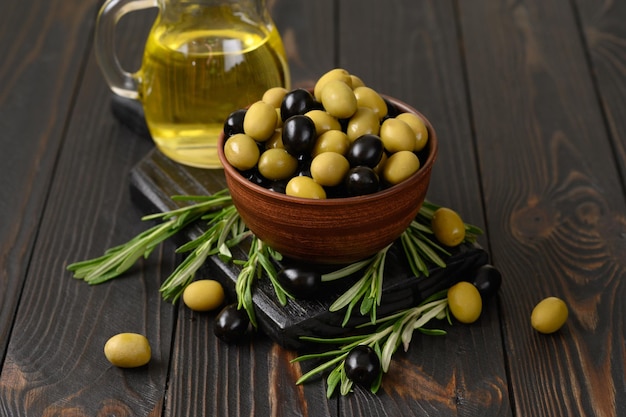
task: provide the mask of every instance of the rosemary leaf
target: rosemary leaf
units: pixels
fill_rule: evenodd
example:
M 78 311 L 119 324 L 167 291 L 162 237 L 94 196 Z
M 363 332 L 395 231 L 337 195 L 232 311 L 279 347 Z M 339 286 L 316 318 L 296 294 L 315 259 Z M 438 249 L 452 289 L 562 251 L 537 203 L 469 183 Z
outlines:
M 327 389 L 326 394 L 327 398 L 330 398 L 334 392 L 337 386 L 341 382 L 342 367 L 338 366 L 328 375 L 327 380 Z

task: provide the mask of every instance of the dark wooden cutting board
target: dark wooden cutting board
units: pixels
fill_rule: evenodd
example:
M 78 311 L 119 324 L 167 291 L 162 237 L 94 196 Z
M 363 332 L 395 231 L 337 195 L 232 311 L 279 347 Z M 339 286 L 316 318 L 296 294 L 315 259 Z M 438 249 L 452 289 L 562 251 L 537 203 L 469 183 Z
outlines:
M 352 319 L 345 328 L 341 326 L 345 312 L 329 313 L 328 307 L 358 276 L 326 284 L 321 296 L 314 300 L 290 300 L 286 306 L 281 305 L 275 295 L 269 279 L 259 279 L 253 298 L 260 328 L 276 342 L 287 348 L 296 349 L 303 347 L 300 337 L 304 335 L 329 337 L 344 334 L 369 318 L 360 316 Z M 488 262 L 488 255 L 480 246 L 467 244 L 455 249 L 446 262 L 447 268 L 431 267 L 429 277 L 416 277 L 411 273 L 401 247 L 396 243 L 390 251 L 387 258 L 381 305 L 377 312 L 380 317 L 417 304 L 428 296 L 461 280 L 471 279 L 476 268 Z M 155 149 L 145 157 L 129 174 L 132 199 L 146 214 L 174 209 L 183 203 L 173 201 L 170 197 L 174 195 L 208 195 L 224 189 L 226 185 L 222 170 L 205 170 L 183 166 L 168 159 Z M 240 268 L 232 263 L 225 263 L 214 255 L 198 273 L 198 277 L 216 279 L 224 285 L 230 300 L 235 301 L 234 286 Z M 202 225 L 198 224 L 187 230 L 182 240 L 195 238 L 202 233 Z M 247 248 L 243 247 L 232 251 L 237 259 L 245 259 Z

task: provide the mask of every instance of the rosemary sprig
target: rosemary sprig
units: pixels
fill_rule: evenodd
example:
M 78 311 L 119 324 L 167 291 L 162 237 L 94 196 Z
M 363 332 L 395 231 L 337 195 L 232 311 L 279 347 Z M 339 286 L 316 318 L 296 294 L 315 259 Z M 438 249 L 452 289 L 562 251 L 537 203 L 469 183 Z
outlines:
M 382 293 L 382 286 L 386 255 L 391 246 L 390 244 L 371 258 L 356 264 L 351 265 L 345 268 L 322 276 L 322 281 L 330 281 L 345 276 L 346 268 L 354 269 L 355 266 L 365 270 L 363 276 L 345 292 L 329 307 L 329 311 L 334 312 L 347 307 L 342 324 L 343 327 L 347 324 L 352 314 L 354 308 L 360 301 L 360 306 L 359 310 L 361 315 L 365 315 L 370 314 L 370 319 L 372 323 L 376 323 L 376 309 L 380 304 Z
M 370 258 L 333 272 L 323 275 L 321 280 L 328 281 L 343 278 L 363 269 L 363 276 L 333 302 L 329 309 L 333 312 L 346 308 L 342 326 L 346 326 L 352 316 L 354 308 L 360 303 L 359 312 L 362 316 L 369 315 L 371 324 L 377 323 L 376 312 L 381 302 L 386 256 L 392 245 L 389 245 Z M 452 255 L 447 250 L 436 242 L 431 226 L 431 222 L 434 212 L 441 206 L 425 201 L 419 211 L 416 217 L 400 237 L 400 241 L 412 273 L 417 277 L 429 275 L 429 265 L 436 265 L 445 269 L 446 265 L 444 258 Z M 466 235 L 464 242 L 471 243 L 475 241 L 478 235 L 482 234 L 482 230 L 475 226 L 465 223 Z
M 415 307 L 410 308 L 379 320 L 380 325 L 374 332 L 351 336 L 335 338 L 302 337 L 302 340 L 318 343 L 340 345 L 335 349 L 320 353 L 306 354 L 296 358 L 291 362 L 300 362 L 310 360 L 326 360 L 300 377 L 295 384 L 301 384 L 318 374 L 333 368 L 327 377 L 327 397 L 331 397 L 339 385 L 341 395 L 346 395 L 352 390 L 353 382 L 347 378 L 344 367 L 345 359 L 353 348 L 360 345 L 366 345 L 372 347 L 379 357 L 381 365 L 381 373 L 370 389 L 375 394 L 382 383 L 382 374 L 388 372 L 392 357 L 401 344 L 406 352 L 408 349 L 415 330 L 431 335 L 443 335 L 447 333 L 443 330 L 424 328 L 431 320 L 449 318 L 447 298 L 447 289 L 433 295 Z M 372 325 L 368 323 L 360 328 Z
M 218 254 L 225 262 L 233 258 L 229 248 L 237 245 L 251 234 L 247 229 L 234 206 L 228 206 L 218 211 L 205 215 L 201 219 L 207 221 L 209 228 L 200 236 L 177 249 L 176 253 L 190 252 L 188 256 L 184 259 L 162 285 L 160 291 L 165 300 L 175 301 L 182 293 L 187 285 L 192 282 L 196 272 L 205 262 L 208 256 Z
M 179 232 L 189 225 L 201 219 L 208 213 L 215 212 L 220 213 L 232 207 L 232 201 L 227 189 L 209 196 L 175 196 L 171 198 L 176 201 L 194 201 L 194 204 L 165 212 L 144 216 L 141 220 L 159 220 L 163 222 L 156 225 L 139 234 L 125 243 L 107 250 L 103 256 L 88 260 L 73 263 L 67 266 L 68 270 L 74 273 L 74 278 L 81 279 L 93 285 L 108 281 L 121 275 L 129 269 L 141 257 L 147 258 L 160 243 Z M 171 287 L 164 292 L 169 297 L 178 297 Z M 200 263 L 196 262 L 192 267 L 199 267 Z M 204 248 L 198 252 L 203 253 Z M 187 268 L 187 273 L 192 269 Z M 196 242 L 200 246 L 200 242 Z
M 292 297 L 282 286 L 278 280 L 277 275 L 277 271 L 272 260 L 279 261 L 282 259 L 282 255 L 272 249 L 255 236 L 253 235 L 247 259 L 244 261 L 234 260 L 233 262 L 242 266 L 235 285 L 235 289 L 238 301 L 238 309 L 243 308 L 247 313 L 252 325 L 256 328 L 257 324 L 252 297 L 255 280 L 261 278 L 264 272 L 269 277 L 277 297 L 282 306 L 287 304 L 287 299 Z

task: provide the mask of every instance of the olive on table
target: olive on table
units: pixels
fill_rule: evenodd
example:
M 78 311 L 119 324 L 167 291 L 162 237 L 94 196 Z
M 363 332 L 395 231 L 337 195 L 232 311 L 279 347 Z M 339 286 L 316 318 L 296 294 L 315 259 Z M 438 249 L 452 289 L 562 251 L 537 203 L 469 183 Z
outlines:
M 251 137 L 245 134 L 235 134 L 226 140 L 224 147 L 224 154 L 229 164 L 238 169 L 244 171 L 254 168 L 257 164 L 260 154 L 259 148 L 256 141 Z
M 285 149 L 292 155 L 296 157 L 304 155 L 310 155 L 315 145 L 316 137 L 317 139 L 315 125 L 312 119 L 304 115 L 295 115 L 285 121 L 282 130 L 282 142 Z
M 207 279 L 194 281 L 184 289 L 182 297 L 185 305 L 192 310 L 197 311 L 209 311 L 217 309 L 223 302 L 225 297 L 223 287 L 218 281 Z
M 478 268 L 472 282 L 475 285 L 484 301 L 486 301 L 497 293 L 502 283 L 502 279 L 500 271 L 492 265 L 486 264 Z
M 344 367 L 347 377 L 355 383 L 364 387 L 369 388 L 374 383 L 381 373 L 381 366 L 380 359 L 372 347 L 364 345 L 358 345 L 351 350 L 345 358 Z
M 557 331 L 566 323 L 568 316 L 568 310 L 567 306 L 563 300 L 557 297 L 547 297 L 539 302 L 532 311 L 531 316 L 531 326 L 537 331 L 544 334 L 549 334 Z
M 220 311 L 216 317 L 214 325 L 214 333 L 218 338 L 227 343 L 237 343 L 243 340 L 246 336 L 248 332 L 249 323 L 249 318 L 245 310 L 237 308 L 237 304 L 231 304 L 226 306 Z
M 257 101 L 248 108 L 243 122 L 244 131 L 247 135 L 259 142 L 263 142 L 269 139 L 272 135 L 276 127 L 276 123 L 277 115 L 274 107 L 262 101 Z
M 419 170 L 420 164 L 419 158 L 412 152 L 407 150 L 394 153 L 390 156 L 388 158 L 382 170 L 384 180 L 391 185 L 399 184 L 407 179 Z
M 286 267 L 280 270 L 277 275 L 277 279 L 285 289 L 288 292 L 296 298 L 307 299 L 314 297 L 319 290 L 322 283 L 321 274 L 315 270 L 299 267 L 295 267 Z
M 379 189 L 379 180 L 378 176 L 372 168 L 365 166 L 358 166 L 349 170 L 344 182 L 345 189 L 348 196 L 357 196 L 371 194 L 377 192 Z
M 312 161 L 310 167 L 311 176 L 319 185 L 331 187 L 341 184 L 348 171 L 350 168 L 350 164 L 344 156 L 338 153 L 332 152 L 325 152 L 316 156 Z
M 459 245 L 465 238 L 465 226 L 463 221 L 459 215 L 455 211 L 445 207 L 441 207 L 436 210 L 431 221 L 431 226 L 436 239 L 441 243 L 447 246 L 452 247 Z
M 120 333 L 109 338 L 104 347 L 104 354 L 108 361 L 115 366 L 123 368 L 132 368 L 145 365 L 150 361 L 151 355 L 151 348 L 148 339 L 143 335 L 135 333 Z
M 346 154 L 346 157 L 352 167 L 363 165 L 372 168 L 376 167 L 380 162 L 384 152 L 383 141 L 376 135 L 370 134 L 366 134 L 361 136 L 352 142 Z
M 482 299 L 478 290 L 473 284 L 465 281 L 462 281 L 449 288 L 447 295 L 448 306 L 452 314 L 459 322 L 467 324 L 473 323 L 479 318 L 482 311 Z
M 240 109 L 234 111 L 229 115 L 225 121 L 223 129 L 224 130 L 225 138 L 229 138 L 229 137 L 239 133 L 244 133 L 243 123 L 247 109 Z

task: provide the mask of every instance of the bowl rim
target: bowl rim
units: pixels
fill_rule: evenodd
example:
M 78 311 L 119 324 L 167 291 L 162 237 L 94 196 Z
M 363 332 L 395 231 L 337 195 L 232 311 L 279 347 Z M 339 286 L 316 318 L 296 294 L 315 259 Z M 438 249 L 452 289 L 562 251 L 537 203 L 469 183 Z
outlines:
M 393 104 L 404 112 L 413 113 L 419 116 L 424 122 L 429 133 L 429 137 L 427 145 L 428 151 L 428 155 L 425 161 L 413 175 L 400 183 L 374 193 L 365 195 L 337 198 L 315 199 L 291 196 L 267 189 L 246 179 L 242 174 L 227 161 L 224 152 L 225 135 L 223 130 L 220 132 L 217 143 L 218 156 L 224 170 L 229 172 L 230 177 L 245 187 L 250 188 L 256 192 L 269 198 L 292 204 L 330 206 L 342 206 L 347 204 L 364 203 L 378 200 L 412 187 L 415 181 L 427 174 L 427 171 L 431 169 L 438 155 L 438 141 L 436 133 L 430 121 L 421 113 L 411 106 L 395 98 L 383 94 L 379 94 L 385 99 Z

